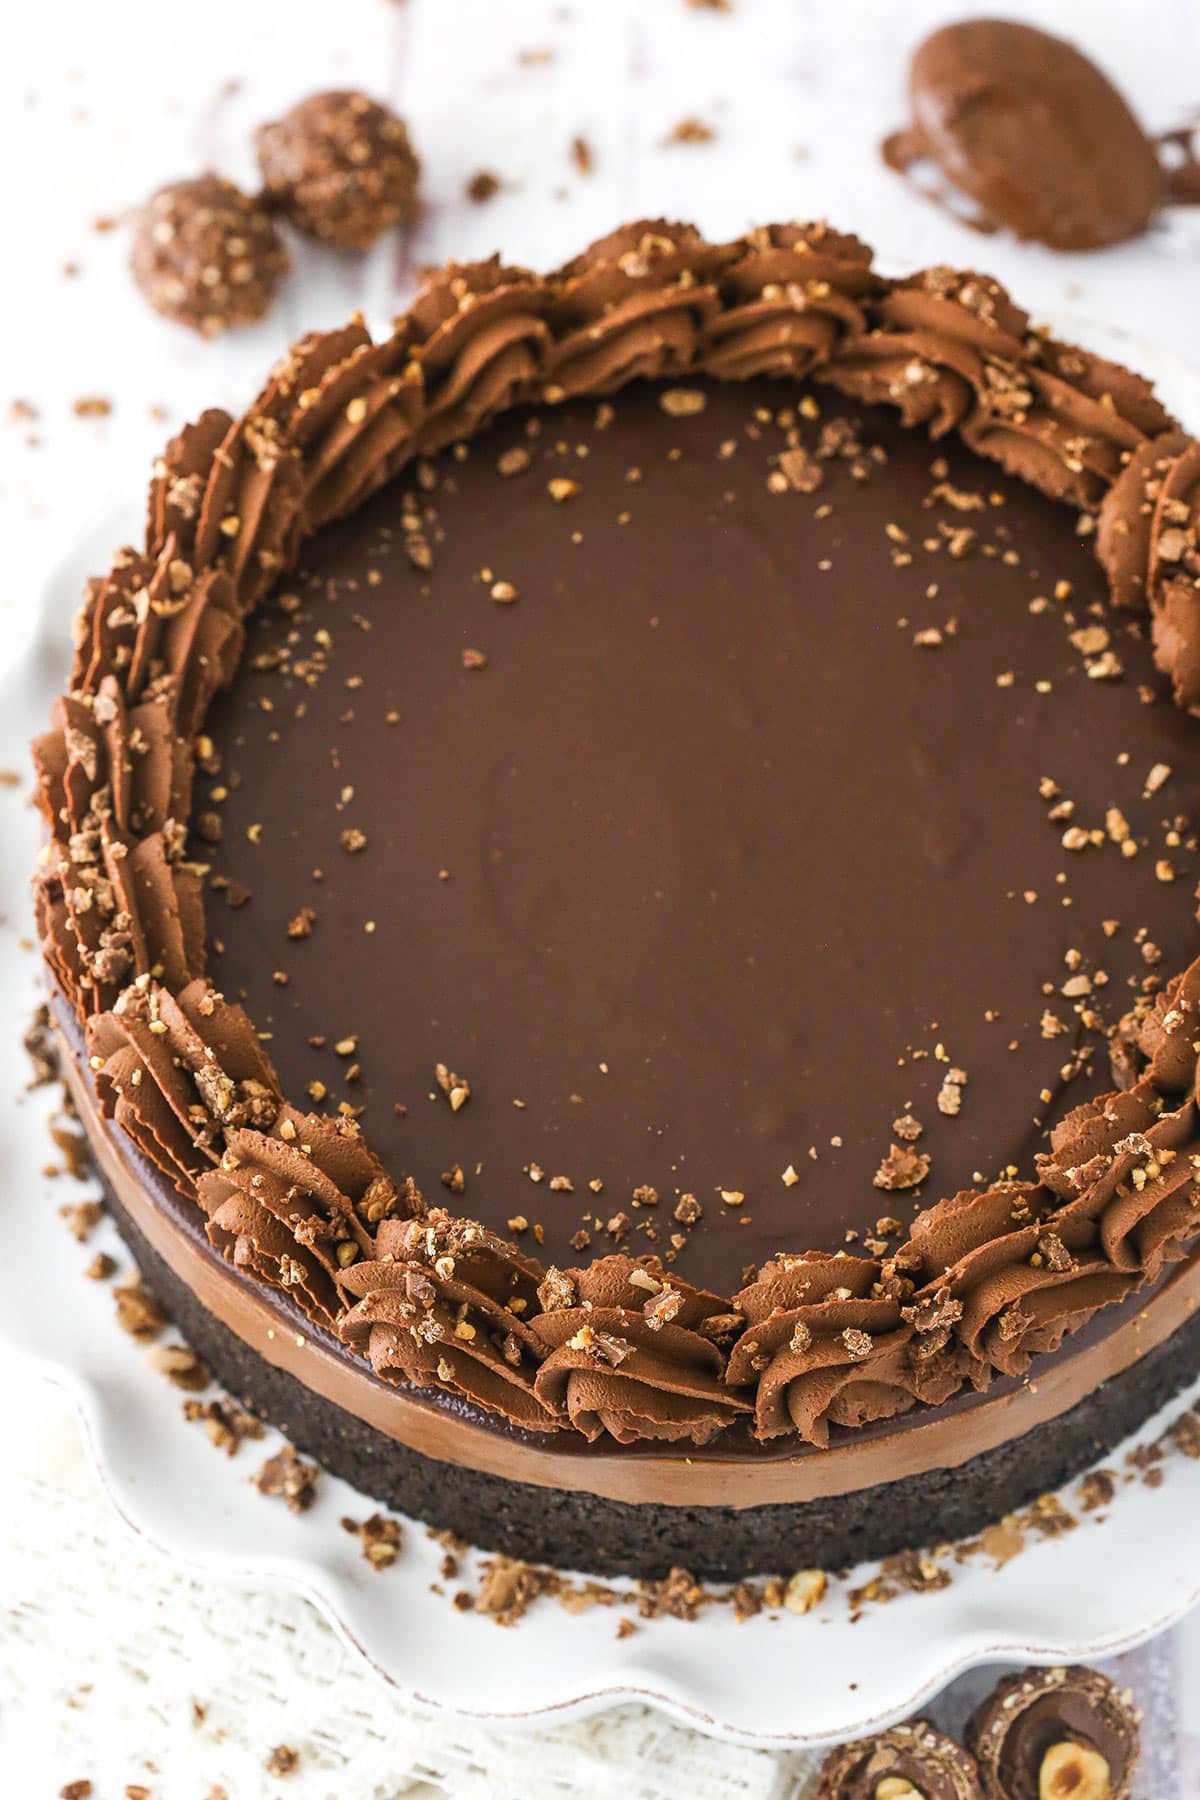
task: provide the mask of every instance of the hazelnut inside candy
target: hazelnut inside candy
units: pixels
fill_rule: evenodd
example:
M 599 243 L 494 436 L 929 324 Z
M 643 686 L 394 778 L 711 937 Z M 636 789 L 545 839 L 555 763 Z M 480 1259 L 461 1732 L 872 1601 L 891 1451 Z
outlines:
M 1131 1696 L 1098 1670 L 1078 1665 L 1031 1669 L 1005 1676 L 967 1724 L 967 1743 L 976 1758 L 987 1800 L 1132 1800 L 1134 1775 L 1139 1757 L 1139 1715 Z
M 1098 1751 L 1075 1743 L 1065 1741 L 1053 1745 L 1046 1751 L 1039 1769 L 1039 1800 L 1111 1800 L 1112 1791 L 1109 1764 Z
M 874 1800 L 925 1800 L 925 1796 L 904 1777 L 896 1776 L 887 1776 L 880 1781 L 875 1790 Z

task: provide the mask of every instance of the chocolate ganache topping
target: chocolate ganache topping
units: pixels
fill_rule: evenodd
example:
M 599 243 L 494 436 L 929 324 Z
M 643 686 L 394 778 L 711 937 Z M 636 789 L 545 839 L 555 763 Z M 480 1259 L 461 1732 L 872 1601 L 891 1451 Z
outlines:
M 440 272 L 378 345 L 359 322 L 295 345 L 243 419 L 212 411 L 172 439 L 153 475 L 145 547 L 121 552 L 85 596 L 70 687 L 34 750 L 48 839 L 35 880 L 39 927 L 51 976 L 80 1017 L 103 1111 L 201 1214 L 210 1240 L 245 1277 L 287 1294 L 389 1382 L 444 1391 L 535 1432 L 572 1430 L 590 1440 L 705 1442 L 736 1425 L 809 1443 L 1011 1373 L 1186 1252 L 1197 1231 L 1196 966 L 1142 990 L 1113 1045 L 1120 1087 L 1063 1113 L 1066 1077 L 1092 1070 L 1105 1023 L 1098 965 L 1050 984 L 1043 1026 L 1000 1064 L 1046 1086 L 1040 1116 L 1011 1135 L 1017 1090 L 996 1074 L 1009 1137 L 995 1143 L 974 1075 L 941 1049 L 908 1042 L 945 957 L 875 960 L 864 913 L 857 943 L 879 1016 L 874 1032 L 750 1036 L 730 1111 L 690 1088 L 676 1045 L 685 1027 L 710 1044 L 771 1013 L 772 948 L 804 936 L 821 812 L 792 841 L 772 795 L 791 748 L 720 623 L 743 615 L 747 579 L 771 609 L 756 627 L 780 652 L 773 685 L 802 696 L 814 769 L 845 743 L 845 710 L 823 722 L 821 694 L 848 691 L 880 627 L 844 604 L 813 652 L 791 567 L 756 548 L 769 507 L 806 505 L 836 551 L 841 503 L 889 525 L 883 571 L 918 603 L 927 574 L 904 575 L 922 530 L 988 594 L 1019 554 L 1029 496 L 968 486 L 971 451 L 1079 512 L 1129 625 L 1117 657 L 1096 609 L 1082 608 L 1054 679 L 1084 703 L 1079 743 L 1111 729 L 1147 792 L 1094 829 L 1049 782 L 1043 910 L 1015 892 L 991 929 L 1049 918 L 1061 848 L 1088 856 L 1105 908 L 1139 879 L 1127 979 L 1187 939 L 1164 859 L 1150 877 L 1163 768 L 1187 755 L 1189 726 L 1167 706 L 1128 707 L 1117 733 L 1103 691 L 1127 662 L 1153 700 L 1141 614 L 1182 706 L 1200 705 L 1195 447 L 1136 376 L 1037 332 L 994 281 L 938 268 L 898 282 L 876 275 L 864 245 L 819 226 L 774 226 L 723 246 L 661 220 L 627 227 L 545 278 L 493 262 Z M 533 1019 L 543 1069 L 573 1051 L 572 1020 L 595 1015 L 625 1048 L 614 980 L 670 1009 L 640 1083 L 633 1053 L 526 1096 L 506 1093 L 490 1037 L 452 1073 L 465 1027 L 421 991 L 426 964 L 440 980 L 443 930 L 422 939 L 447 772 L 486 768 L 485 743 L 558 696 L 583 727 L 558 727 L 538 806 L 589 779 L 585 722 L 609 731 L 604 802 L 586 806 L 547 862 L 472 873 L 469 847 L 434 888 L 451 908 L 480 881 L 503 942 L 496 1020 Z M 630 758 L 656 700 L 677 724 L 659 773 L 681 793 L 716 747 L 747 824 L 773 835 L 790 887 L 749 924 L 688 904 L 685 968 L 709 967 L 720 1007 L 677 976 L 652 904 L 620 888 L 620 904 L 576 881 L 570 859 L 613 839 L 659 863 L 664 894 L 716 834 L 703 821 L 672 863 L 689 808 L 658 801 Z M 361 676 L 338 683 L 311 609 L 356 544 L 364 556 L 353 602 L 378 668 L 391 656 L 441 735 L 433 763 L 408 709 L 395 713 L 395 765 L 344 773 L 333 733 L 304 791 L 270 747 L 285 718 L 260 680 L 284 668 L 289 731 L 325 730 L 358 704 Z M 555 606 L 540 617 L 520 599 L 520 546 L 550 533 L 585 582 L 605 575 L 602 528 L 641 546 L 640 489 L 661 509 L 662 459 L 687 508 L 677 536 L 663 513 L 650 557 L 705 553 L 707 515 L 741 559 L 737 582 L 712 558 L 712 596 L 692 588 L 683 637 L 665 588 L 624 565 L 603 613 L 623 685 L 570 633 L 575 585 L 552 573 Z M 329 1045 L 349 1083 L 341 1100 L 289 1010 L 304 986 L 354 981 L 360 941 L 400 918 L 374 1002 L 414 1044 L 405 1068 L 429 1112 L 417 1121 L 376 1095 L 361 1126 L 354 1096 L 373 1092 L 368 1028 Z M 862 1123 L 833 1146 L 876 1187 L 874 1228 L 805 1231 L 813 1189 L 850 1181 L 832 1154 L 780 1170 L 795 1107 L 882 1091 L 870 1053 L 899 1073 L 891 1149 Z M 976 719 L 995 712 L 1011 683 L 978 633 L 905 617 L 890 679 L 869 694 L 881 730 L 914 743 L 930 704 L 904 657 L 970 686 Z M 582 1091 L 608 1083 L 623 1105 L 667 1094 L 695 1140 L 696 1188 L 666 1146 L 663 1183 L 588 1180 L 588 1160 L 640 1142 Z M 919 887 L 945 802 L 933 774 L 960 749 L 952 736 L 918 772 L 917 799 L 885 855 L 869 829 L 856 867 Z M 313 843 L 276 830 L 272 854 L 291 887 L 269 903 L 234 852 L 311 805 L 333 780 L 341 832 L 308 899 Z M 584 920 L 600 961 L 553 990 L 562 1015 L 544 1017 L 520 932 L 529 918 Z M 545 1129 L 548 1148 L 486 1226 L 422 1200 L 439 1178 L 467 1212 L 486 1186 L 469 1146 L 477 1122 L 505 1157 Z M 932 481 L 888 423 L 869 441 L 853 408 L 870 402 L 946 438 Z M 428 601 L 368 612 L 379 544 L 396 546 Z M 443 576 L 484 607 L 437 645 L 420 620 L 437 617 Z M 501 849 L 521 767 L 499 757 L 483 795 Z M 493 942 L 466 929 L 450 941 L 468 996 Z M 790 1228 L 752 1215 L 767 1174 L 799 1201 Z M 755 1181 L 717 1188 L 714 1145 L 737 1142 Z M 263 609 L 241 658 L 249 617 L 304 553 L 310 577 Z M 1043 748 L 1018 713 L 1012 760 L 1035 770 Z M 548 1162 L 573 1131 L 583 1149 L 574 1181 Z M 701 470 L 683 435 L 693 423 L 726 473 Z M 383 882 L 378 919 L 350 884 L 375 868 Z M 974 828 L 944 868 L 969 890 Z M 449 526 L 460 487 L 479 534 L 463 543 Z M 1064 914 L 1035 955 L 1061 957 L 1076 916 Z M 819 942 L 848 969 L 842 926 L 828 913 Z M 238 1000 L 271 1009 L 271 1057 Z M 874 779 L 851 797 L 864 819 L 884 818 Z M 826 684 L 795 685 L 812 655 L 825 655 Z M 498 415 L 529 405 L 495 441 L 480 436 Z M 254 780 L 232 780 L 242 744 L 256 756 Z M 403 470 L 413 491 L 366 502 Z M 904 1108 L 916 1092 L 934 1109 L 927 1128 Z M 750 832 L 738 886 L 758 880 Z M 523 1216 L 552 1194 L 560 1222 Z M 912 981 L 899 1024 L 885 996 Z M 1011 1164 L 1046 1143 L 1028 1181 Z M 709 811 L 728 802 L 709 768 Z M 306 550 L 314 531 L 359 512 Z M 438 672 L 451 644 L 455 687 Z
M 591 1441 L 605 1432 L 621 1443 L 650 1439 L 704 1443 L 747 1408 L 747 1402 L 724 1382 L 725 1358 L 719 1344 L 739 1322 L 722 1300 L 665 1273 L 657 1262 L 611 1255 L 579 1271 L 549 1271 L 538 1293 L 543 1310 L 531 1325 L 544 1357 L 534 1382 L 538 1395 Z

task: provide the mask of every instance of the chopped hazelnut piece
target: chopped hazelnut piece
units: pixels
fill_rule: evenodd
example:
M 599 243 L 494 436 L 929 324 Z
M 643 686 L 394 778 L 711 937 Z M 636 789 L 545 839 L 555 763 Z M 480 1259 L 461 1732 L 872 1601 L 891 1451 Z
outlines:
M 447 1097 L 453 1112 L 457 1113 L 470 1097 L 471 1089 L 467 1079 L 451 1071 L 445 1063 L 440 1062 L 435 1065 L 435 1074 L 438 1086 Z
M 156 1346 L 150 1351 L 148 1359 L 151 1365 L 175 1386 L 189 1392 L 199 1392 L 209 1384 L 210 1376 L 208 1368 L 186 1344 Z
M 303 1513 L 313 1504 L 320 1471 L 316 1465 L 304 1462 L 291 1445 L 286 1445 L 282 1451 L 267 1459 L 253 1479 L 253 1484 L 259 1492 L 265 1495 L 282 1497 L 291 1513 Z
M 818 1605 L 826 1593 L 827 1581 L 825 1573 L 818 1569 L 807 1569 L 795 1573 L 787 1583 L 783 1603 L 786 1609 L 794 1613 L 806 1614 Z
M 713 140 L 715 134 L 712 128 L 694 116 L 689 116 L 679 120 L 662 141 L 664 147 L 705 144 Z
M 139 1340 L 150 1340 L 157 1337 L 167 1324 L 167 1317 L 151 1293 L 142 1283 L 140 1276 L 135 1276 L 131 1281 L 114 1290 L 118 1324 L 130 1335 Z
M 345 1516 L 341 1521 L 344 1530 L 359 1537 L 364 1558 L 377 1573 L 390 1566 L 398 1557 L 402 1539 L 401 1525 L 398 1521 L 377 1512 L 361 1522 Z
M 919 1185 L 928 1175 L 932 1160 L 927 1153 L 919 1153 L 894 1143 L 873 1177 L 873 1184 L 877 1187 L 888 1191 L 908 1189 Z
M 500 190 L 502 184 L 499 178 L 492 170 L 480 169 L 473 174 L 466 184 L 465 191 L 467 197 L 473 204 L 482 204 L 494 197 Z
M 707 395 L 700 389 L 671 388 L 660 393 L 659 404 L 662 411 L 672 417 L 682 417 L 695 415 L 703 412 L 707 404 Z

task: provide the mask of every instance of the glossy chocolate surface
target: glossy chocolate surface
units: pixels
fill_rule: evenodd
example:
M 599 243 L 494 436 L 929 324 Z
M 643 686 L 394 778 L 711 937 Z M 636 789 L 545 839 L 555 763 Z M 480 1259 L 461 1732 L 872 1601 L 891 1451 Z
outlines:
M 1190 827 L 1196 725 L 1164 699 L 1145 645 L 1107 611 L 1105 579 L 1069 513 L 975 458 L 822 395 L 819 419 L 799 417 L 791 386 L 687 382 L 703 411 L 639 384 L 598 413 L 595 401 L 510 419 L 434 465 L 427 489 L 413 472 L 309 546 L 302 569 L 252 626 L 244 667 L 208 722 L 217 755 L 196 796 L 223 821 L 213 866 L 236 885 L 209 898 L 213 980 L 262 1027 L 286 1092 L 365 1108 L 364 1128 L 391 1173 L 504 1232 L 548 1261 L 577 1262 L 615 1247 L 677 1252 L 680 1273 L 725 1293 L 772 1251 L 873 1240 L 877 1221 L 1012 1169 L 1028 1175 L 1048 1121 L 1111 1083 L 1103 1035 L 1145 983 L 1195 954 Z M 920 1185 L 889 1191 L 874 1181 L 892 1143 L 932 1161 Z M 471 1090 L 456 1112 L 434 1076 L 439 1061 Z M 956 1116 L 938 1107 L 950 1071 L 966 1071 Z M 700 1202 L 698 1223 L 673 1217 L 683 1194 Z M 810 454 L 779 465 L 792 429 Z M 516 448 L 530 464 L 507 476 L 496 465 Z M 1115 807 L 1139 846 L 1123 855 Z M 1144 798 L 1155 765 L 1172 772 Z M 1078 1047 L 1091 1059 L 1064 1083 Z

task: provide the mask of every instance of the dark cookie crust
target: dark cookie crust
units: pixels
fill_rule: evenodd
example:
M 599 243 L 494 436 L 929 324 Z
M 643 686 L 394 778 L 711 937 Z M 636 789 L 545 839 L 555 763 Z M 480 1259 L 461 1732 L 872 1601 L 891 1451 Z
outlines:
M 508 1556 L 612 1575 L 664 1576 L 677 1565 L 708 1579 L 739 1579 L 748 1572 L 810 1567 L 841 1567 L 922 1543 L 935 1519 L 939 1539 L 963 1538 L 1080 1472 L 1109 1451 L 1200 1372 L 1200 1316 L 1068 1412 L 956 1469 L 930 1472 L 827 1500 L 746 1508 L 631 1505 L 584 1493 L 536 1486 L 433 1460 L 385 1436 L 268 1363 L 210 1313 L 155 1252 L 108 1188 L 108 1208 L 150 1287 L 198 1353 L 233 1395 L 285 1433 L 298 1448 L 382 1503 Z

